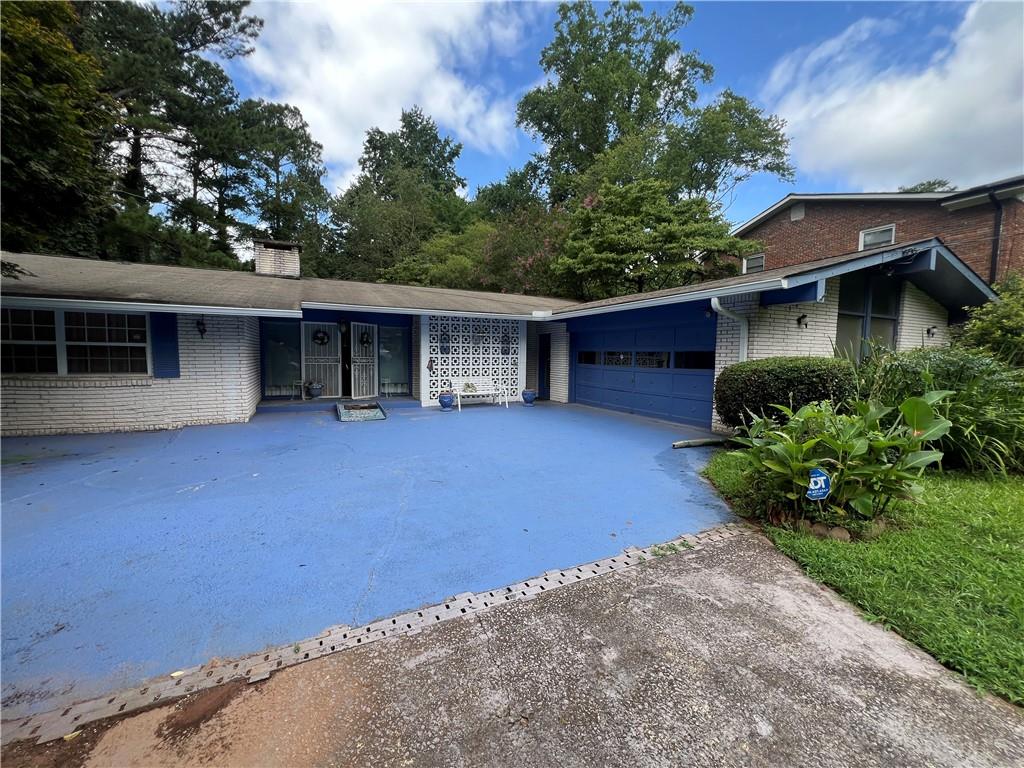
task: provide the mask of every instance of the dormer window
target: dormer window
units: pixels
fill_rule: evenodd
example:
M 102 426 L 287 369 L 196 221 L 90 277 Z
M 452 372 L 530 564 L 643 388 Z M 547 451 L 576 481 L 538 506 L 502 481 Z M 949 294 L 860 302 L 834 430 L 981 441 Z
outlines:
M 862 230 L 859 237 L 859 246 L 858 250 L 864 250 L 887 245 L 895 244 L 895 225 L 891 224 L 880 227 Z
M 745 257 L 743 260 L 743 266 L 742 273 L 744 274 L 764 271 L 765 266 L 764 265 L 765 256 L 763 253 Z

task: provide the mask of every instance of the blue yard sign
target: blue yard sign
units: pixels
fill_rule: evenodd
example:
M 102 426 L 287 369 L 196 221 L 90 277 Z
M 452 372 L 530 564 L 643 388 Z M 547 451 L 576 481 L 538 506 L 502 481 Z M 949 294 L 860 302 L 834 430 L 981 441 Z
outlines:
M 806 495 L 810 500 L 822 500 L 829 496 L 831 489 L 831 482 L 828 474 L 819 468 L 815 468 L 810 471 L 809 480 L 809 486 Z

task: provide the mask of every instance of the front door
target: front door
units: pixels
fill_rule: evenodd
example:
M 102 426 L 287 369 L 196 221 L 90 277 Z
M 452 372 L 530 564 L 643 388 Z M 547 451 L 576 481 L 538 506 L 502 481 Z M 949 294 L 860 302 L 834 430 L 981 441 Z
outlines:
M 322 384 L 322 397 L 341 397 L 341 343 L 339 329 L 337 323 L 302 322 L 302 376 L 304 383 Z
M 377 325 L 352 322 L 350 335 L 351 351 L 351 390 L 353 399 L 368 398 L 376 397 L 378 393 L 377 340 Z

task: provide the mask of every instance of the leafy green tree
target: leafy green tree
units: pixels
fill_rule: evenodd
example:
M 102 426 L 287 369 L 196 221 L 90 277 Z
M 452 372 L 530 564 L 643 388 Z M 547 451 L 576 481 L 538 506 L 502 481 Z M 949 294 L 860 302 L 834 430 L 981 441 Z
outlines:
M 384 282 L 468 289 L 478 289 L 482 287 L 481 256 L 495 232 L 494 224 L 483 221 L 475 221 L 459 233 L 441 232 L 426 240 L 417 251 L 383 272 Z
M 493 220 L 529 208 L 537 208 L 543 201 L 534 179 L 526 169 L 510 170 L 504 180 L 486 185 L 478 189 L 474 202 L 477 210 L 481 216 Z
M 549 81 L 523 95 L 516 112 L 520 126 L 544 142 L 548 150 L 536 158 L 537 166 L 554 202 L 566 199 L 573 176 L 586 170 L 597 156 L 621 138 L 672 121 L 697 99 L 697 83 L 710 81 L 713 67 L 683 49 L 676 36 L 694 15 L 692 7 L 679 2 L 663 13 L 645 13 L 639 2 L 611 2 L 600 18 L 592 3 L 560 4 L 554 39 L 542 51 L 540 63 Z
M 604 184 L 595 195 L 581 202 L 571 213 L 569 233 L 562 253 L 553 263 L 554 272 L 563 279 L 570 294 L 582 299 L 597 299 L 688 284 L 719 275 L 728 269 L 720 259 L 725 255 L 740 255 L 755 251 L 757 244 L 729 236 L 729 223 L 714 213 L 711 202 L 703 198 L 673 200 L 669 186 L 663 181 L 647 179 L 621 185 Z
M 322 181 L 325 171 L 322 160 L 322 146 L 310 137 L 309 129 L 299 110 L 291 106 L 249 99 L 240 106 L 240 119 L 246 140 L 246 160 L 254 181 L 248 192 L 253 214 L 257 221 L 253 229 L 260 234 L 281 240 L 297 240 L 310 211 L 325 211 L 327 206 L 326 193 Z
M 690 197 L 703 197 L 718 202 L 731 197 L 737 186 L 757 173 L 770 174 L 783 181 L 793 181 L 794 170 L 788 159 L 789 141 L 785 134 L 785 122 L 777 116 L 767 115 L 748 100 L 727 89 L 706 107 L 687 110 L 687 119 L 666 125 L 663 132 L 656 176 L 669 182 L 675 194 Z
M 941 178 L 937 178 L 922 181 L 912 185 L 899 187 L 898 191 L 902 193 L 950 192 L 956 191 L 957 187 L 948 180 Z
M 438 230 L 434 202 L 435 190 L 423 182 L 415 171 L 402 168 L 391 171 L 392 193 L 385 198 L 379 195 L 368 177 L 362 177 L 341 196 L 334 200 L 331 207 L 331 225 L 337 235 L 335 246 L 343 254 L 337 261 L 332 277 L 373 282 L 379 280 L 384 271 L 417 253 L 421 245 Z
M 402 111 L 399 130 L 388 132 L 373 127 L 367 133 L 359 163 L 362 173 L 380 194 L 387 195 L 392 192 L 392 175 L 396 170 L 405 169 L 415 172 L 423 182 L 441 194 L 452 194 L 465 186 L 465 180 L 456 173 L 455 164 L 463 146 L 449 137 L 441 137 L 436 123 L 418 107 Z
M 1018 368 L 1024 368 L 1024 278 L 1019 274 L 1010 274 L 1004 281 L 995 287 L 1000 299 L 969 310 L 969 319 L 959 335 L 958 342 L 963 345 L 980 349 L 1000 360 Z
M 100 92 L 101 72 L 95 57 L 75 50 L 71 38 L 79 20 L 70 2 L 7 2 L 0 7 L 0 134 L 0 176 L 2 180 L 0 235 L 7 250 L 88 254 L 95 250 L 98 223 L 112 213 L 108 194 L 110 179 L 103 165 L 103 140 L 113 120 L 110 105 Z
M 562 252 L 568 231 L 569 217 L 561 208 L 548 209 L 540 205 L 522 207 L 496 220 L 494 233 L 485 245 L 479 270 L 481 288 L 494 291 L 543 295 L 559 295 L 572 296 L 571 283 L 555 273 L 554 262 Z

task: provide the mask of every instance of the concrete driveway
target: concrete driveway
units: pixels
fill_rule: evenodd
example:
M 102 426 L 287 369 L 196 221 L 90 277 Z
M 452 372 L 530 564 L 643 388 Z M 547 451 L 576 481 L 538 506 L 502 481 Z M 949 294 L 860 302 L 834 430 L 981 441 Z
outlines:
M 529 602 L 504 605 L 408 636 L 387 639 L 289 668 L 259 684 L 226 686 L 118 722 L 90 726 L 75 740 L 43 747 L 14 744 L 3 752 L 4 765 L 173 766 L 215 764 L 221 766 L 792 766 L 857 768 L 861 766 L 1007 766 L 1024 764 L 1024 715 L 1007 703 L 975 692 L 929 657 L 894 634 L 863 621 L 848 604 L 813 582 L 758 534 L 748 534 L 548 592 Z
M 547 571 L 618 554 L 628 545 L 644 546 L 711 527 L 729 518 L 727 507 L 698 475 L 708 449 L 671 450 L 671 441 L 688 436 L 686 427 L 580 407 L 473 407 L 456 414 L 395 407 L 385 421 L 341 424 L 330 411 L 259 414 L 248 424 L 190 428 L 171 432 L 4 440 L 2 491 L 3 716 L 47 710 L 216 658 L 232 657 L 311 637 L 331 624 L 357 624 L 440 601 L 456 593 L 497 588 Z

